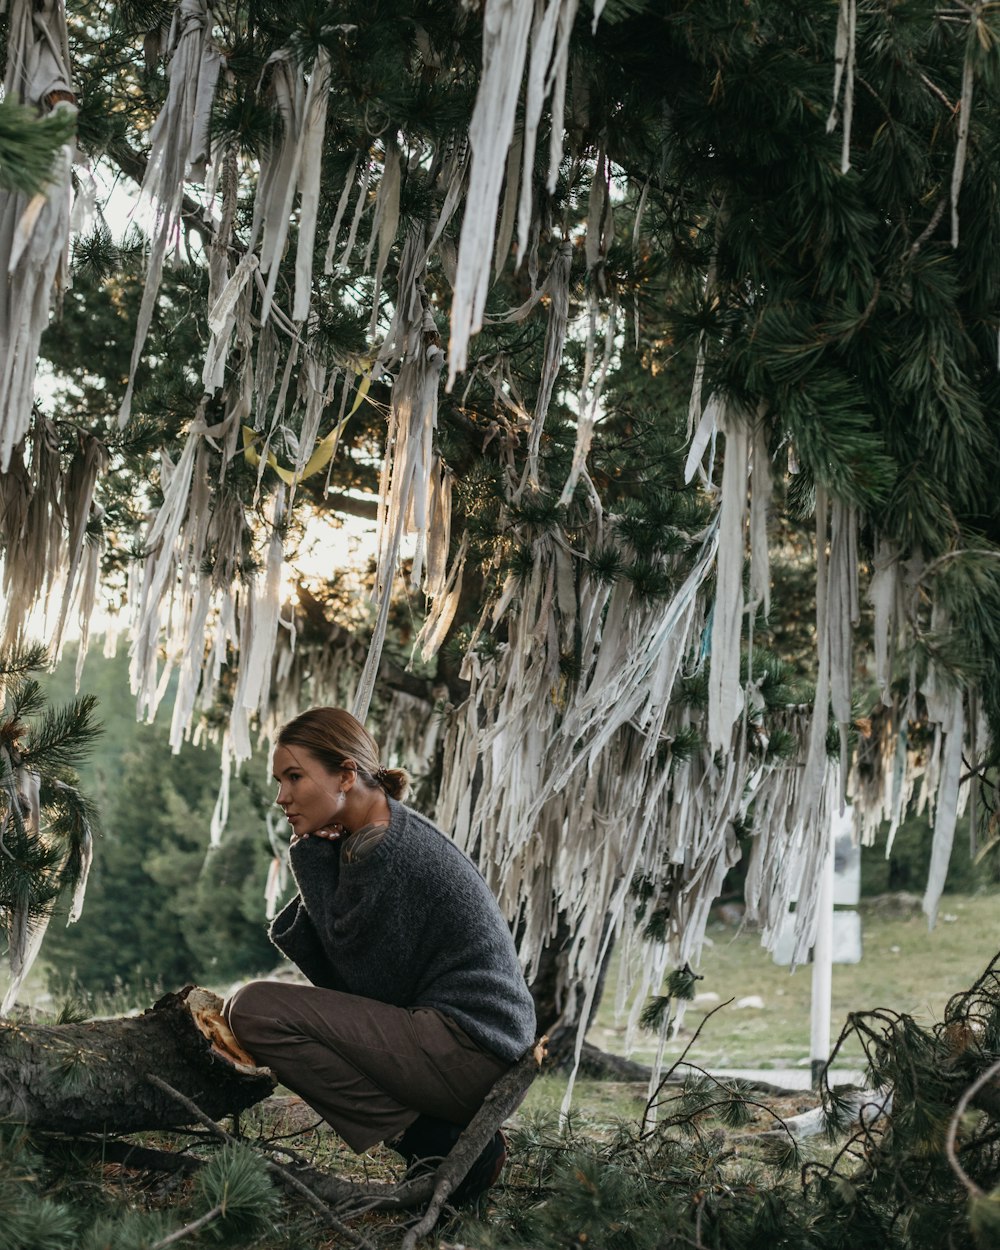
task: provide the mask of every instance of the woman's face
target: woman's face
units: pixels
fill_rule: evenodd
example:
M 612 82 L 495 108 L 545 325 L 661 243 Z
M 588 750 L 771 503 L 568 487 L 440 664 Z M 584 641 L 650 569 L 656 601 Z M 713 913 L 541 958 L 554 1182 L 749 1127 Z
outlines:
M 275 749 L 273 757 L 273 775 L 278 784 L 276 802 L 283 810 L 295 834 L 300 837 L 338 823 L 345 799 L 342 787 L 345 774 L 340 770 L 331 773 L 308 749 L 298 746 L 286 747 L 280 746 Z

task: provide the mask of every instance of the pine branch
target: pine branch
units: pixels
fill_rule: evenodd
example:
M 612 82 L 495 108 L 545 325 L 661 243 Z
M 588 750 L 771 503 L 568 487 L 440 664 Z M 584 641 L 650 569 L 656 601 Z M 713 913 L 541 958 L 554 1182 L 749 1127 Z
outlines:
M 5 98 L 0 104 L 0 188 L 32 196 L 42 191 L 49 179 L 56 152 L 73 138 L 76 127 L 76 115 L 60 108 L 40 118 L 33 110 Z
M 48 665 L 48 648 L 42 644 L 36 643 L 20 649 L 7 651 L 0 654 L 0 680 L 14 676 L 43 671 Z
M 93 851 L 93 839 L 100 831 L 100 814 L 95 804 L 75 786 L 60 780 L 43 778 L 40 790 L 41 804 L 47 819 L 47 831 L 51 842 L 64 845 L 66 858 L 60 871 L 61 885 L 74 888 L 88 867 Z
M 219 1218 L 225 1212 L 225 1205 L 218 1204 L 204 1214 L 152 1244 L 148 1250 L 164 1250 L 175 1243 L 199 1232 L 205 1227 Z
M 46 700 L 39 682 L 34 679 L 22 679 L 10 684 L 7 693 L 7 699 L 3 710 L 6 727 L 14 728 L 22 723 L 25 717 L 36 715 L 44 708 Z
M 644 1008 L 640 1018 L 641 1027 L 652 1030 L 661 1026 L 672 1002 L 676 1000 L 690 1001 L 694 996 L 696 982 L 705 979 L 702 975 L 697 974 L 686 964 L 683 968 L 672 970 L 667 979 L 666 995 L 653 997 Z
M 40 727 L 29 740 L 23 753 L 24 764 L 36 771 L 73 767 L 89 753 L 93 746 L 93 739 L 103 732 L 103 726 L 93 719 L 97 701 L 96 696 L 88 695 L 73 701 L 70 705 L 47 716 Z
M 265 1160 L 266 1166 L 284 1182 L 306 1199 L 323 1217 L 325 1221 L 362 1250 L 372 1250 L 367 1240 L 352 1230 L 336 1217 L 331 1209 L 308 1186 L 286 1169 L 272 1160 Z M 146 1075 L 150 1083 L 159 1088 L 187 1109 L 196 1120 L 207 1128 L 220 1140 L 230 1145 L 239 1144 L 236 1140 L 209 1117 L 193 1102 L 155 1074 L 151 1073 Z
M 75 842 L 88 828 L 92 833 L 99 828 L 100 811 L 94 802 L 75 785 L 57 778 L 43 778 L 41 786 L 41 805 L 49 810 L 49 830 L 64 834 Z
M 932 215 L 926 227 L 910 247 L 906 257 L 911 260 L 918 254 L 925 243 L 931 238 L 943 215 L 948 203 L 947 197 L 941 197 L 938 202 Z
M 358 498 L 339 491 L 329 491 L 321 495 L 316 496 L 315 505 L 318 510 L 326 510 L 355 516 L 370 520 L 376 520 L 378 516 L 378 500 L 374 498 Z
M 686 1057 L 697 1041 L 703 1029 L 714 1014 L 729 1005 L 733 1000 L 732 998 L 720 1003 L 705 1015 L 680 1055 L 661 1078 L 656 1089 L 647 1101 L 642 1118 L 642 1124 L 646 1123 L 650 1117 L 650 1113 L 666 1084 L 670 1082 L 678 1068 L 683 1064 L 688 1063 Z M 643 1136 L 648 1136 L 655 1130 L 648 1130 Z

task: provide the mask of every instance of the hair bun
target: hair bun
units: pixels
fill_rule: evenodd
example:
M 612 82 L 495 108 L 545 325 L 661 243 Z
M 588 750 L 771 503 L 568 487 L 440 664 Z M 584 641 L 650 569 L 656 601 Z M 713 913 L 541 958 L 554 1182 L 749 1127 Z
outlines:
M 402 798 L 409 787 L 410 781 L 408 774 L 403 769 L 380 767 L 376 774 L 376 780 L 391 798 L 398 800 Z

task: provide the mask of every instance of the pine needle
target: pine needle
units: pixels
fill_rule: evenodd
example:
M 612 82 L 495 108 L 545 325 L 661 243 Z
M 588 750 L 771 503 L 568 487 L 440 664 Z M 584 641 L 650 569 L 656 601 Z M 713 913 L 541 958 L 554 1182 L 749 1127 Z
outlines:
M 73 138 L 76 127 L 76 116 L 60 110 L 39 118 L 33 110 L 10 99 L 0 100 L 0 188 L 31 196 L 43 190 L 52 173 L 55 156 L 59 149 Z

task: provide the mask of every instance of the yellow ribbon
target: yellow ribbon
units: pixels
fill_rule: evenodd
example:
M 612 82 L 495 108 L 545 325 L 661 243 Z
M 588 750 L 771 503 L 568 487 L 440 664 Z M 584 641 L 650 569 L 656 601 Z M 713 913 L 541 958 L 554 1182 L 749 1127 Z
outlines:
M 316 444 L 312 454 L 300 474 L 279 464 L 273 452 L 268 451 L 267 463 L 285 483 L 291 485 L 310 477 L 324 468 L 332 458 L 342 426 L 338 426 Z M 243 446 L 246 459 L 250 465 L 256 467 L 260 461 L 260 456 L 253 445 L 261 440 L 259 436 L 250 426 L 242 425 Z
M 368 393 L 372 380 L 370 373 L 362 378 L 351 409 L 340 423 L 326 436 L 316 444 L 310 457 L 298 476 L 295 471 L 279 464 L 273 452 L 268 451 L 267 463 L 286 484 L 292 485 L 311 477 L 325 468 L 334 454 L 338 440 L 347 422 L 356 412 Z M 247 463 L 254 467 L 260 464 L 260 455 L 254 448 L 254 444 L 260 442 L 260 436 L 250 427 L 242 425 L 243 450 Z

